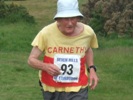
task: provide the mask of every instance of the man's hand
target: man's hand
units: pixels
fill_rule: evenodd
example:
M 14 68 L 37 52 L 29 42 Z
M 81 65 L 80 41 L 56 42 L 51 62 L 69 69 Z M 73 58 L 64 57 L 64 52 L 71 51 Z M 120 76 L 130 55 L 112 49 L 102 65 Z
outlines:
M 53 76 L 57 76 L 57 75 L 61 74 L 60 70 L 56 65 L 52 64 L 45 64 L 45 65 L 42 70 L 44 70 L 49 74 Z
M 95 89 L 95 88 L 97 85 L 99 80 L 96 73 L 92 67 L 90 70 L 89 81 L 89 85 L 91 89 L 91 90 Z

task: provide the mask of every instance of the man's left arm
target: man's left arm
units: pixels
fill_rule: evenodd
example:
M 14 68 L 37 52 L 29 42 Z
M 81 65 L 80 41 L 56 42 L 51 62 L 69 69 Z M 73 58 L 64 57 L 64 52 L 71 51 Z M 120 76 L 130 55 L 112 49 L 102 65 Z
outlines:
M 87 67 L 89 68 L 87 68 L 89 72 L 89 85 L 92 90 L 95 89 L 96 85 L 97 87 L 98 81 L 99 80 L 97 75 L 96 72 L 96 67 L 94 66 L 93 55 L 93 50 L 90 48 L 89 48 L 86 53 L 86 59 Z

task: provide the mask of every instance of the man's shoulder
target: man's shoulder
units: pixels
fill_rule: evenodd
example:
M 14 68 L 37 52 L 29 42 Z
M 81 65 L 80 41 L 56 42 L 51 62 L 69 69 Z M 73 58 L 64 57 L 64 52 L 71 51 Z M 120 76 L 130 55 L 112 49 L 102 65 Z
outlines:
M 50 24 L 43 27 L 41 31 L 42 33 L 47 32 L 54 31 L 56 27 L 56 22 L 54 22 Z
M 91 26 L 86 24 L 82 23 L 84 26 L 84 30 L 89 32 L 94 33 L 94 31 Z
M 52 23 L 47 25 L 42 28 L 44 29 L 48 29 L 52 27 L 55 27 L 56 26 L 56 22 L 54 22 Z

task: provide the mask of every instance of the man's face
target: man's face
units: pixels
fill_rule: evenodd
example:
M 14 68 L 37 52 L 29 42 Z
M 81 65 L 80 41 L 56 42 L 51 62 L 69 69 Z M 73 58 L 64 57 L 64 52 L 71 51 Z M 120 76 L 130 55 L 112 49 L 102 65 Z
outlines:
M 69 36 L 74 34 L 76 26 L 77 26 L 77 21 L 78 23 L 79 19 L 78 17 L 72 17 L 68 18 L 61 18 L 57 19 L 58 27 L 60 31 L 64 34 Z

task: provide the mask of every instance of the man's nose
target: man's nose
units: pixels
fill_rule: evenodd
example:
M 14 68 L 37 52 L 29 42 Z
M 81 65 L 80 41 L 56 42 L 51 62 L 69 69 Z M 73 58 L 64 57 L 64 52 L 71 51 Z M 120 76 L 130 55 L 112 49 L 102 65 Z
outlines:
M 72 23 L 72 19 L 70 17 L 68 20 L 69 25 L 73 24 Z

